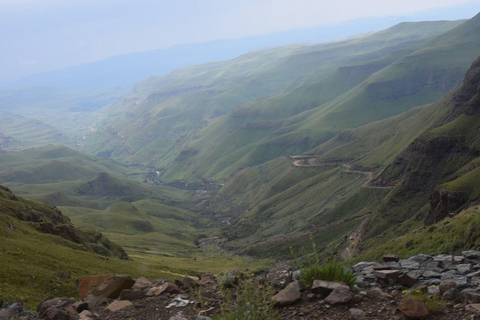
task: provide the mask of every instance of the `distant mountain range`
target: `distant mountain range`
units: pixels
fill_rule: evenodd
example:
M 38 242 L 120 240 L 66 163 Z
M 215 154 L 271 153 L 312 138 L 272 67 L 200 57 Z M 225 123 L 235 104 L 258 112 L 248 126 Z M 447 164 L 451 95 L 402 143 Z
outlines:
M 8 83 L 4 83 L 5 87 L 19 87 L 30 86 L 57 87 L 81 89 L 88 88 L 119 87 L 129 89 L 137 82 L 151 76 L 161 75 L 179 68 L 204 63 L 231 59 L 248 52 L 293 44 L 301 44 L 325 42 L 369 32 L 380 30 L 405 20 L 426 19 L 420 14 L 407 17 L 382 17 L 368 18 L 332 24 L 306 29 L 293 30 L 258 36 L 179 45 L 164 49 L 113 56 L 101 61 L 76 66 L 63 69 L 34 75 Z

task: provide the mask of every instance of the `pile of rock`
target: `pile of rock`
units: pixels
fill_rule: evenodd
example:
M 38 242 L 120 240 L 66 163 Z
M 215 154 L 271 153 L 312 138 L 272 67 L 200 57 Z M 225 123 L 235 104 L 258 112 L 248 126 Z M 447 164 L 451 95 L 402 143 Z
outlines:
M 81 302 L 71 298 L 62 298 L 48 297 L 39 304 L 36 315 L 29 315 L 24 312 L 21 303 L 13 303 L 9 305 L 4 305 L 0 312 L 0 320 L 7 319 L 15 319 L 30 320 L 34 319 L 45 320 L 82 320 L 103 319 L 107 313 L 112 315 L 128 308 L 133 309 L 133 302 L 137 300 L 149 300 L 157 298 L 165 301 L 165 308 L 183 307 L 194 304 L 185 293 L 201 285 L 216 284 L 215 277 L 211 274 L 202 274 L 199 281 L 186 276 L 182 281 L 177 280 L 173 283 L 165 279 L 159 279 L 152 282 L 143 277 L 134 280 L 128 275 L 85 276 L 77 280 L 77 285 Z M 178 317 L 175 311 L 165 319 L 191 319 L 191 317 Z
M 393 255 L 385 255 L 383 259 L 385 263 L 381 264 L 374 262 L 361 262 L 354 265 L 352 269 L 356 276 L 360 287 L 365 288 L 390 285 L 398 289 L 410 288 L 411 286 L 421 287 L 431 295 L 438 293 L 447 300 L 472 300 L 476 302 L 480 292 L 480 251 L 465 251 L 460 255 L 432 255 L 422 254 L 413 256 L 407 259 L 401 259 L 397 256 Z M 450 288 L 447 290 L 442 290 L 442 288 Z
M 446 301 L 447 308 L 439 315 L 435 314 L 434 319 L 480 319 L 480 251 L 465 251 L 460 255 L 432 255 L 420 254 L 404 260 L 395 255 L 384 255 L 382 263 L 366 261 L 355 264 L 351 269 L 357 279 L 357 285 L 351 288 L 341 283 L 317 279 L 308 287 L 300 281 L 300 271 L 292 271 L 287 264 L 280 264 L 274 267 L 262 277 L 276 288 L 270 300 L 275 301 L 282 319 L 344 319 L 349 317 L 371 319 L 376 319 L 380 313 L 384 319 L 422 319 L 432 317 L 424 301 L 413 296 L 406 298 L 405 294 L 409 291 L 420 292 L 428 296 L 435 296 Z M 21 303 L 12 303 L 8 305 L 0 306 L 0 319 L 18 318 L 24 320 L 41 319 L 57 320 L 130 319 L 149 319 L 153 318 L 165 320 L 208 319 L 207 315 L 218 315 L 222 297 L 216 277 L 211 274 L 201 274 L 198 281 L 186 276 L 182 281 L 171 282 L 165 279 L 158 279 L 152 282 L 145 278 L 133 279 L 126 275 L 87 276 L 76 280 L 81 301 L 70 298 L 60 298 L 48 297 L 39 305 L 35 316 L 27 315 L 23 310 Z M 217 280 L 224 286 L 242 276 L 233 272 Z
M 351 269 L 357 279 L 357 286 L 352 290 L 343 284 L 327 281 L 315 280 L 310 288 L 306 288 L 298 279 L 298 272 L 292 272 L 286 269 L 282 272 L 276 269 L 274 274 L 281 278 L 271 282 L 277 285 L 291 281 L 287 286 L 272 298 L 280 306 L 291 305 L 303 300 L 308 301 L 320 300 L 331 306 L 340 305 L 349 307 L 352 315 L 357 316 L 361 310 L 352 307 L 365 299 L 378 302 L 383 301 L 399 300 L 398 311 L 408 318 L 425 318 L 430 314 L 423 300 L 413 298 L 403 299 L 404 294 L 414 290 L 432 297 L 433 295 L 444 300 L 452 308 L 465 310 L 480 317 L 480 251 L 465 251 L 460 255 L 432 255 L 422 254 L 413 256 L 407 259 L 400 259 L 397 255 L 388 254 L 383 257 L 383 263 L 367 261 L 357 263 Z

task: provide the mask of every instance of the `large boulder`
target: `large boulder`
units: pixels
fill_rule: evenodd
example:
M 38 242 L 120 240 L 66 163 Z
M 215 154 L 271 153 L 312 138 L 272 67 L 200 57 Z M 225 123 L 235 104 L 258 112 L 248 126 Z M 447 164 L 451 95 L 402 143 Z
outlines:
M 325 300 L 328 303 L 332 305 L 346 305 L 350 304 L 354 300 L 355 296 L 353 292 L 348 289 L 350 288 L 343 286 L 335 288 L 330 294 L 329 294 Z
M 429 316 L 429 312 L 425 304 L 422 300 L 418 299 L 403 299 L 400 304 L 399 308 L 400 310 L 407 319 L 423 319 Z
M 88 276 L 77 279 L 77 285 L 81 299 L 90 302 L 95 303 L 105 298 L 117 299 L 123 290 L 132 288 L 135 282 L 129 275 L 106 275 L 104 276 Z

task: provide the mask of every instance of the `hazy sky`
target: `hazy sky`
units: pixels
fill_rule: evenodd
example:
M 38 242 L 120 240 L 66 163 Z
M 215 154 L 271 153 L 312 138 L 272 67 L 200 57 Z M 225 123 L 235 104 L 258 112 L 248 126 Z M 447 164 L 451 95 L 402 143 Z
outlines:
M 0 0 L 0 69 L 4 77 L 16 77 L 102 59 L 109 56 L 161 48 L 179 44 L 270 33 L 286 30 L 311 27 L 317 25 L 366 17 L 405 15 L 441 9 L 435 19 L 449 19 L 469 18 L 480 11 L 480 0 L 400 0 L 396 1 L 380 0 L 339 0 L 333 1 L 313 0 L 110 0 Z

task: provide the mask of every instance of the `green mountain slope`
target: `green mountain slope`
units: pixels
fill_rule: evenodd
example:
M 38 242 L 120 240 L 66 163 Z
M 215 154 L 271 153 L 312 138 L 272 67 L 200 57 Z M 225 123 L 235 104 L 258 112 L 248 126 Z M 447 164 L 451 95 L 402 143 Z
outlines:
M 380 233 L 390 227 L 385 220 L 402 222 L 413 216 L 418 220 L 424 220 L 426 224 L 434 223 L 446 217 L 449 213 L 458 211 L 477 199 L 479 195 L 477 182 L 476 178 L 478 174 L 476 169 L 480 154 L 480 143 L 477 132 L 477 127 L 480 105 L 479 95 L 480 89 L 480 59 L 474 62 L 461 85 L 448 97 L 434 105 L 443 114 L 428 130 L 416 139 L 384 170 L 378 179 L 384 181 L 398 180 L 398 185 L 386 199 L 384 204 L 379 208 L 376 225 L 369 231 L 372 236 Z
M 324 254 L 340 253 L 348 241 L 346 237 L 357 228 L 362 220 L 369 221 L 362 229 L 365 250 L 426 224 L 438 222 L 452 212 L 457 212 L 480 198 L 480 189 L 478 181 L 480 148 L 476 125 L 480 106 L 480 59 L 473 63 L 464 80 L 455 90 L 438 102 L 410 110 L 400 115 L 342 132 L 310 153 L 315 155 L 312 161 L 280 158 L 261 165 L 243 169 L 232 177 L 219 192 L 211 205 L 230 217 L 233 227 L 227 227 L 231 248 L 258 254 L 287 254 L 289 244 L 299 245 L 307 240 L 306 235 L 312 232 L 325 250 Z
M 181 69 L 162 77 L 149 79 L 136 86 L 135 90 L 111 108 L 104 127 L 86 139 L 85 147 L 88 152 L 127 160 L 133 163 L 151 164 L 162 170 L 162 179 L 168 181 L 186 178 L 194 180 L 201 178 L 226 178 L 238 168 L 270 160 L 286 151 L 297 152 L 308 150 L 327 137 L 331 137 L 331 132 L 321 137 L 304 136 L 292 137 L 289 142 L 271 143 L 281 147 L 271 149 L 264 142 L 300 129 L 299 124 L 304 114 L 344 93 L 359 84 L 371 75 L 421 47 L 425 41 L 457 26 L 462 22 L 434 22 L 430 23 L 406 23 L 369 36 L 313 46 L 287 47 L 247 54 L 234 60 Z M 259 152 L 256 147 L 264 149 Z
M 194 178 L 198 176 L 216 179 L 226 178 L 240 168 L 261 163 L 282 155 L 302 153 L 326 141 L 343 129 L 356 127 L 401 113 L 414 107 L 438 100 L 456 85 L 462 78 L 468 67 L 480 50 L 478 23 L 480 16 L 476 16 L 470 21 L 449 32 L 456 37 L 441 38 L 426 41 L 420 49 L 400 55 L 396 52 L 386 57 L 377 65 L 378 69 L 371 73 L 365 72 L 364 81 L 351 88 L 343 86 L 344 80 L 339 75 L 340 71 L 325 80 L 331 86 L 323 86 L 321 81 L 316 83 L 334 94 L 330 97 L 321 90 L 315 90 L 326 100 L 318 99 L 314 102 L 310 102 L 312 95 L 294 93 L 298 90 L 303 93 L 307 92 L 304 87 L 298 88 L 286 97 L 281 97 L 269 106 L 262 101 L 239 107 L 229 114 L 219 119 L 197 133 L 195 139 L 186 144 L 183 151 L 190 155 L 187 159 L 180 158 L 168 166 L 163 178 L 168 179 L 179 178 L 183 176 Z M 387 64 L 389 58 L 398 58 L 392 62 Z M 370 61 L 370 67 L 379 61 Z M 345 88 L 345 93 L 340 92 L 338 88 Z M 295 107 L 299 107 L 295 111 L 288 113 Z M 329 90 L 332 86 L 338 90 Z M 354 69 L 361 68 L 357 64 Z

